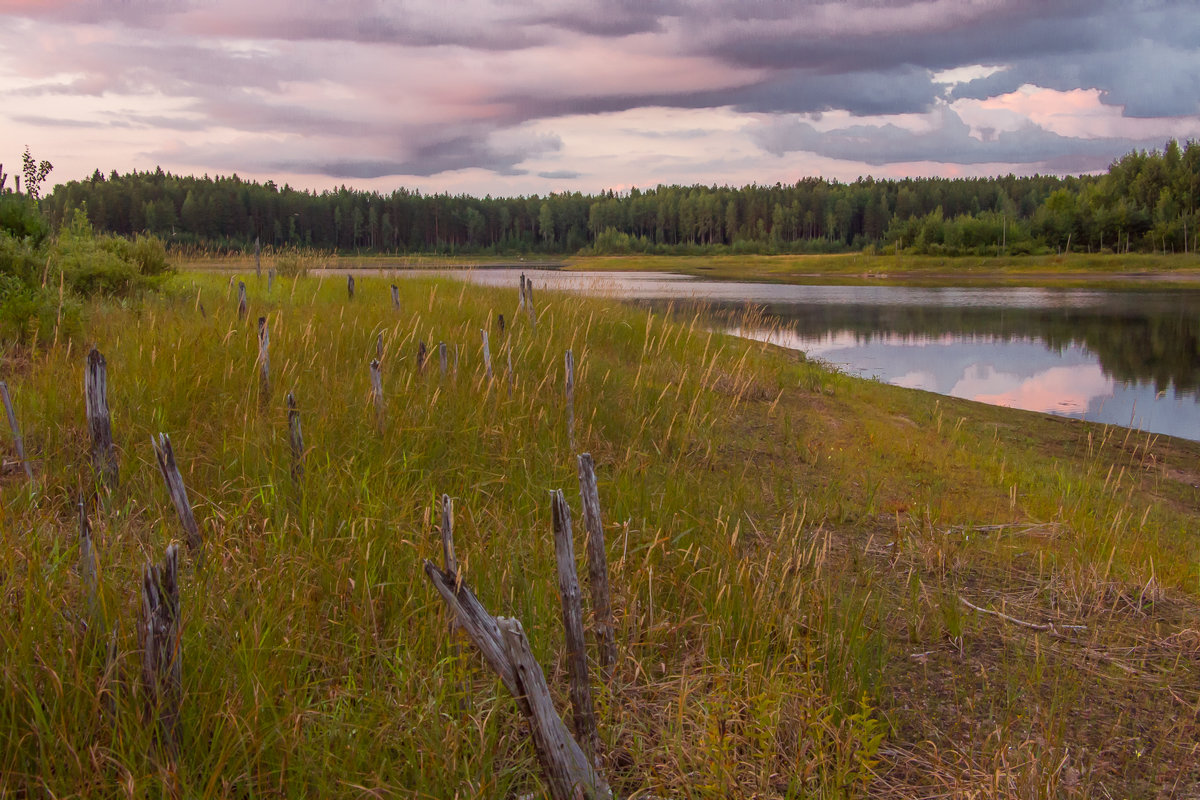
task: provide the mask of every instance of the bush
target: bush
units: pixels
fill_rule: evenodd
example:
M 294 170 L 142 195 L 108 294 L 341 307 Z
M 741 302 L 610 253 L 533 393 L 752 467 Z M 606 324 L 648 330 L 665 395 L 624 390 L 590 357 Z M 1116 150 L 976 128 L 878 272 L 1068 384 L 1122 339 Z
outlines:
M 164 246 L 156 237 L 139 236 L 133 241 L 114 235 L 95 235 L 84 211 L 77 210 L 70 224 L 61 231 L 49 254 L 51 266 L 63 275 L 66 285 L 72 290 L 84 295 L 96 294 L 127 295 L 157 287 L 162 276 L 170 271 Z

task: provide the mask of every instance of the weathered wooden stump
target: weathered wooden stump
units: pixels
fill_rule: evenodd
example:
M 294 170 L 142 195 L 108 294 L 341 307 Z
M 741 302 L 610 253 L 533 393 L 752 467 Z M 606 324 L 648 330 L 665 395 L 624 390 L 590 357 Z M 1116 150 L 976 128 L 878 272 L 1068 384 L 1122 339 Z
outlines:
M 245 282 L 238 280 L 238 295 L 239 299 L 238 306 L 238 315 L 239 319 L 245 319 L 248 312 L 248 303 Z
M 611 680 L 616 660 L 615 636 L 610 593 L 605 541 L 599 496 L 592 456 L 588 452 L 578 456 L 578 471 L 586 540 L 588 574 L 595 634 L 599 652 L 598 661 L 605 680 Z
M 375 407 L 377 420 L 377 424 L 382 425 L 384 414 L 384 402 L 381 375 L 381 369 L 379 359 L 373 359 L 369 364 L 372 387 L 372 395 Z
M 110 414 L 107 402 L 107 384 L 106 361 L 96 348 L 92 347 L 88 355 L 85 371 L 85 410 L 91 438 L 91 452 L 94 471 L 98 481 L 111 490 L 117 487 L 119 476 L 119 464 L 113 443 Z
M 576 736 L 582 748 L 592 760 L 597 758 L 599 744 L 587 662 L 582 610 L 581 593 L 576 571 L 570 510 L 560 489 L 552 492 L 552 514 L 558 581 L 565 638 L 574 728 Z
M 180 611 L 177 544 L 168 546 L 162 565 L 145 564 L 141 592 L 141 609 L 137 628 L 138 644 L 142 654 L 142 682 L 147 720 L 155 722 L 160 740 L 170 756 L 174 759 L 179 749 L 176 726 L 178 719 L 182 685 L 181 669 Z
M 260 379 L 260 403 L 265 406 L 268 402 L 270 397 L 269 334 L 266 316 L 259 316 L 258 321 L 259 355 Z
M 153 436 L 152 444 L 161 473 L 185 534 L 185 539 L 190 552 L 198 552 L 202 545 L 202 538 L 179 470 L 177 465 L 169 436 L 161 432 L 156 440 Z
M 289 438 L 292 457 L 291 468 L 291 476 L 294 482 L 299 483 L 303 477 L 304 469 L 304 446 L 300 418 L 294 394 L 289 392 L 286 398 L 288 410 Z
M 481 328 L 482 346 L 485 369 L 485 374 L 486 380 L 490 382 L 493 376 L 492 364 L 487 331 Z
M 353 275 L 347 275 L 347 288 L 348 300 L 353 300 L 355 295 L 355 279 Z
M 565 367 L 564 390 L 566 421 L 569 447 L 574 449 L 574 360 L 572 350 L 566 350 L 564 359 Z
M 398 287 L 396 284 L 391 284 L 391 293 L 394 310 L 399 311 L 400 309 L 400 303 Z

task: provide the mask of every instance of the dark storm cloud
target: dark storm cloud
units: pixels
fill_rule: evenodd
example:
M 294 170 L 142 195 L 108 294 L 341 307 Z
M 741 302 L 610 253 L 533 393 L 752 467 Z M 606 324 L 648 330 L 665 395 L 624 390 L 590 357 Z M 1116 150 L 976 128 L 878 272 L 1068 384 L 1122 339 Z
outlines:
M 804 151 L 830 158 L 862 162 L 876 166 L 895 163 L 935 160 L 942 163 L 965 164 L 1008 163 L 1053 165 L 1053 172 L 1068 163 L 1085 171 L 1102 169 L 1118 156 L 1136 147 L 1151 147 L 1162 142 L 1119 138 L 1083 139 L 1063 136 L 1031 124 L 1014 131 L 1002 131 L 985 138 L 972 137 L 969 127 L 947 106 L 939 111 L 940 123 L 933 130 L 915 132 L 890 124 L 879 126 L 856 125 L 823 132 L 811 124 L 797 119 L 772 121 L 751 133 L 762 148 L 776 155 Z

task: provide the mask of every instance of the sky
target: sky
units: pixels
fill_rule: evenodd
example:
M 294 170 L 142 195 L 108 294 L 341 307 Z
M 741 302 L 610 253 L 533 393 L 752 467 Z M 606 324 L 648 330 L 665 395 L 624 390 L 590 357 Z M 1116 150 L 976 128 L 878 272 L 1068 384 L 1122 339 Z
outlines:
M 520 0 L 0 0 L 0 163 L 17 173 L 24 148 L 54 164 L 49 184 L 102 172 L 163 169 L 180 174 L 230 175 L 317 190 L 346 186 L 386 192 L 399 188 L 499 196 L 700 183 L 726 185 L 791 183 L 811 175 L 834 179 L 1096 172 L 1133 148 L 1161 148 L 1168 138 L 1200 139 L 1200 2 L 1140 0 L 753 0 L 615 0 L 611 2 Z

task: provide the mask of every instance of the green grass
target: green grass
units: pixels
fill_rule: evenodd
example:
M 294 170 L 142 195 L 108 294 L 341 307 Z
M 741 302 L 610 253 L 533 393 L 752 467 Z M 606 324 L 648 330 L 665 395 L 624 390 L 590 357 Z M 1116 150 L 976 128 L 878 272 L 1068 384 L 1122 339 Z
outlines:
M 39 478 L 32 492 L 18 469 L 0 475 L 0 670 L 0 794 L 62 796 L 505 797 L 540 789 L 537 765 L 512 701 L 467 645 L 457 659 L 444 609 L 421 569 L 422 558 L 440 559 L 437 496 L 455 497 L 457 551 L 466 579 L 492 613 L 520 617 L 565 717 L 569 718 L 548 491 L 560 487 L 579 516 L 575 454 L 593 453 L 604 510 L 620 660 L 612 683 L 594 682 L 608 777 L 617 793 L 685 797 L 904 797 L 978 790 L 997 796 L 1154 796 L 1199 786 L 1200 634 L 1198 445 L 943 398 L 838 375 L 773 348 L 713 333 L 697 315 L 663 316 L 591 299 L 542 292 L 536 331 L 517 309 L 517 294 L 445 281 L 406 279 L 396 313 L 386 279 L 361 278 L 351 303 L 341 281 L 308 278 L 250 281 L 250 319 L 236 318 L 236 294 L 223 276 L 181 274 L 164 296 L 90 306 L 86 335 L 106 356 L 122 484 L 88 505 L 102 564 L 100 623 L 118 630 L 117 674 L 104 678 L 104 651 L 77 572 L 76 496 L 93 491 L 81 387 L 84 348 L 79 341 L 4 353 L 2 364 Z M 182 536 L 151 452 L 150 435 L 169 433 L 206 542 L 204 567 L 184 558 L 182 752 L 172 765 L 142 723 L 135 627 L 140 567 Z M 308 454 L 301 486 L 291 483 L 284 394 L 296 392 Z M 269 320 L 273 395 L 258 397 L 256 316 Z M 576 448 L 568 445 L 562 390 L 564 350 L 575 352 Z M 385 418 L 376 421 L 367 366 L 382 332 Z M 436 342 L 459 346 L 458 373 L 441 377 Z M 484 379 L 479 329 L 488 329 L 497 377 Z M 1054 630 L 1036 630 L 969 609 L 962 600 Z M 418 341 L 432 350 L 423 374 L 414 369 Z M 511 397 L 504 369 L 510 353 L 515 373 Z

